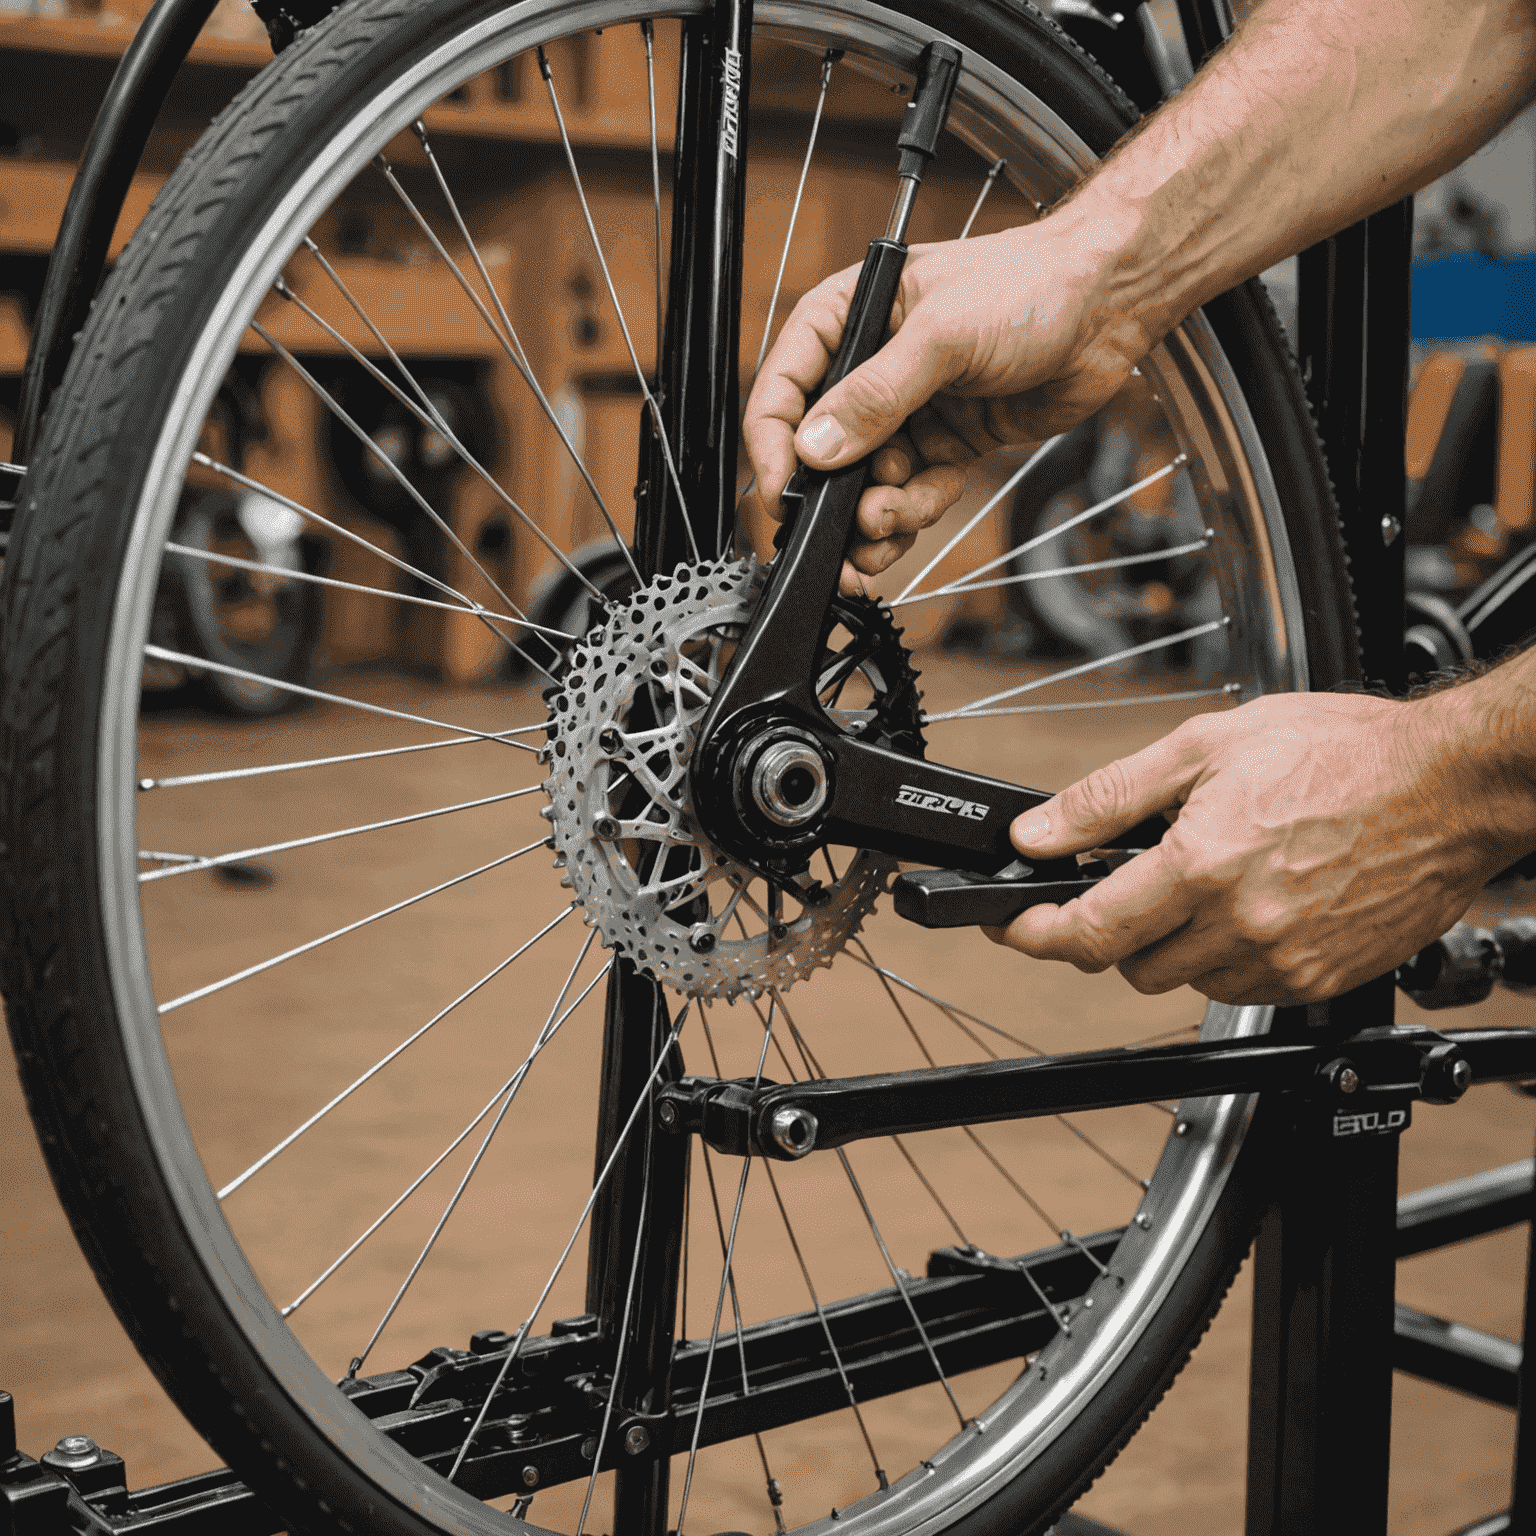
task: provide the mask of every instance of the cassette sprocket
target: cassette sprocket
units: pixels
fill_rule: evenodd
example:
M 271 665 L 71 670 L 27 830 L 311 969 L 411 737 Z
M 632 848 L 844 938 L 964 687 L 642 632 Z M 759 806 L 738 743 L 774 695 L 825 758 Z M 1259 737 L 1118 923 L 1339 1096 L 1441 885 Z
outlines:
M 774 888 L 710 844 L 700 830 L 692 805 L 689 770 L 697 731 L 761 590 L 766 573 L 750 558 L 680 566 L 609 609 L 607 622 L 573 647 L 549 704 L 546 792 L 558 867 L 604 944 L 685 995 L 709 999 L 784 990 L 834 960 L 872 909 L 897 866 L 893 858 L 864 850 L 825 857 L 826 880 L 805 876 Z M 833 630 L 821 666 L 818 692 L 833 721 L 849 733 L 915 755 L 923 754 L 917 676 L 888 611 L 868 599 L 836 599 Z

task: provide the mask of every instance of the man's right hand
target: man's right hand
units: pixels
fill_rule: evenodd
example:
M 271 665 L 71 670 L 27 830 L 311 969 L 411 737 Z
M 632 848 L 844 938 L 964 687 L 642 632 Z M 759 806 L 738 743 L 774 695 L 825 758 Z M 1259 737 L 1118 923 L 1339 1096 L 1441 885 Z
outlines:
M 1038 441 L 1077 424 L 1109 400 L 1157 338 L 1115 303 L 1112 225 L 1101 206 L 1090 215 L 1073 203 L 1038 223 L 994 235 L 914 248 L 906 264 L 885 347 L 806 412 L 806 398 L 824 376 L 839 343 L 859 269 L 850 267 L 825 281 L 800 300 L 768 354 L 746 409 L 744 432 L 761 499 L 771 516 L 780 516 L 779 498 L 798 460 L 821 470 L 844 466 L 875 450 L 871 484 L 860 504 L 857 532 L 842 573 L 843 591 L 861 591 L 860 574 L 877 575 L 908 549 L 920 530 L 937 520 L 964 493 L 966 463 L 1003 446 Z

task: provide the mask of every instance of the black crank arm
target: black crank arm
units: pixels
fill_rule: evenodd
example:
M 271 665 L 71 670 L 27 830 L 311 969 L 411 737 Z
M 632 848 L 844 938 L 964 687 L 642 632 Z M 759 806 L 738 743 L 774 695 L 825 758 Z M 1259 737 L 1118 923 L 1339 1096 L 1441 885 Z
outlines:
M 900 916 L 929 928 L 973 926 L 1004 927 L 1027 908 L 1042 904 L 1061 905 L 1091 889 L 1111 872 L 1102 860 L 1057 859 L 1025 863 L 1021 859 L 991 878 L 955 870 L 930 870 L 905 872 L 893 883 L 894 909 Z

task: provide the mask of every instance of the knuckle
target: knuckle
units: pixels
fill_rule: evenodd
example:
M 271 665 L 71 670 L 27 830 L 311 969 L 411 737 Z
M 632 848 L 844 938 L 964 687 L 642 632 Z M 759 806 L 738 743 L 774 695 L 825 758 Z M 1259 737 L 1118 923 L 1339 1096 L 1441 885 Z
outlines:
M 1116 816 L 1129 801 L 1131 792 L 1129 776 L 1122 761 L 1117 760 L 1093 771 L 1065 792 L 1063 797 L 1071 816 L 1085 816 L 1093 821 L 1107 820 Z

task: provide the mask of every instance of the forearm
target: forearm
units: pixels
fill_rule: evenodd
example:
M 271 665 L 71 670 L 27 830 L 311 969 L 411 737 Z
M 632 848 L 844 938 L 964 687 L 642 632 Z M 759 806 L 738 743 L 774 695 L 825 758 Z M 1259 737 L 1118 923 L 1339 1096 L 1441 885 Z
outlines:
M 1096 324 L 1115 330 L 1131 325 L 1153 341 L 1200 304 L 1289 254 L 1425 185 L 1485 142 L 1527 100 L 1536 71 L 1536 0 L 1264 0 L 1190 86 L 1127 140 L 1051 218 L 1097 256 L 1103 276 Z

